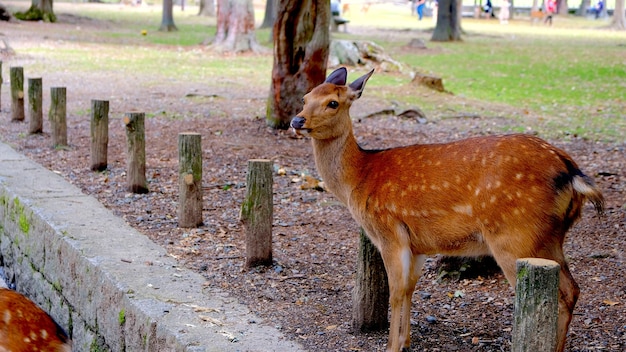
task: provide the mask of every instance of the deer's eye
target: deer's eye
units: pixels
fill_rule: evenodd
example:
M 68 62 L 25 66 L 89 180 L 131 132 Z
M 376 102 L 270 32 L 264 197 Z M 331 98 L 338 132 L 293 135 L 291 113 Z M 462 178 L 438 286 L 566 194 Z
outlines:
M 334 101 L 330 101 L 327 106 L 332 109 L 334 109 L 338 108 L 339 104 L 338 102 L 333 100 Z

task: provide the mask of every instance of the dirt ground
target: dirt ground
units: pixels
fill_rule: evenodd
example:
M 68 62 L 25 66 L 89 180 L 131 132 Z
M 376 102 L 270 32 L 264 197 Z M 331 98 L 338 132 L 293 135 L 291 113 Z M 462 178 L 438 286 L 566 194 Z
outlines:
M 309 140 L 293 138 L 291 131 L 274 131 L 266 127 L 262 117 L 266 103 L 259 92 L 238 91 L 229 95 L 220 87 L 207 85 L 220 93 L 221 97 L 201 99 L 183 98 L 190 89 L 183 84 L 154 84 L 149 75 L 138 73 L 130 81 L 123 75 L 107 77 L 108 86 L 84 84 L 100 76 L 97 72 L 77 76 L 53 70 L 55 62 L 48 62 L 50 69 L 44 81 L 57 80 L 68 87 L 68 130 L 70 147 L 52 150 L 49 123 L 44 122 L 44 134 L 28 135 L 28 122 L 10 123 L 9 65 L 26 65 L 34 59 L 20 53 L 20 48 L 39 45 L 45 32 L 45 48 L 80 44 L 54 37 L 71 30 L 73 24 L 2 24 L 0 30 L 16 50 L 16 55 L 3 55 L 3 78 L 0 118 L 0 138 L 21 152 L 63 177 L 100 201 L 114 213 L 161 245 L 184 266 L 200 272 L 206 279 L 206 285 L 220 287 L 247 305 L 268 324 L 276 327 L 311 351 L 384 351 L 387 331 L 354 335 L 350 325 L 352 292 L 359 229 L 346 209 L 329 193 L 303 188 L 303 174 L 317 178 Z M 607 201 L 605 217 L 596 218 L 591 204 L 585 207 L 583 218 L 569 234 L 565 246 L 572 272 L 582 291 L 571 326 L 567 351 L 626 351 L 626 283 L 624 279 L 626 230 L 626 146 L 570 138 L 550 141 L 571 154 L 585 172 L 592 175 L 603 191 Z M 427 260 L 424 275 L 418 283 L 412 306 L 412 347 L 414 351 L 510 351 L 514 292 L 500 273 L 458 279 L 450 275 L 440 276 L 435 267 L 438 257 Z M 427 124 L 392 116 L 362 117 L 369 113 L 387 107 L 391 102 L 369 97 L 367 88 L 363 97 L 353 108 L 355 134 L 364 148 L 379 148 L 416 143 L 440 142 L 489 133 L 508 118 L 475 116 L 471 118 L 427 119 Z M 247 161 L 254 158 L 272 158 L 276 170 L 283 168 L 286 174 L 274 174 L 274 266 L 256 270 L 244 271 L 245 250 L 244 235 L 239 219 L 239 211 L 245 192 Z M 202 134 L 203 148 L 204 225 L 195 229 L 177 228 L 176 210 L 178 197 L 177 152 L 177 133 L 193 130 Z M 135 109 L 140 101 L 143 111 L 157 111 L 165 104 L 168 114 L 159 114 L 146 120 L 148 194 L 131 194 L 126 191 L 125 164 L 125 132 L 121 122 L 122 112 Z M 89 171 L 90 126 L 87 112 L 90 99 L 110 90 L 111 84 L 116 89 L 115 106 L 111 114 L 108 171 L 100 173 Z M 449 95 L 441 95 L 443 110 L 448 99 L 462 99 Z M 81 31 L 88 31 L 91 23 L 81 23 Z M 433 93 L 416 90 L 416 94 L 432 97 Z M 172 115 L 200 117 L 174 119 Z M 474 101 L 471 112 L 481 109 Z

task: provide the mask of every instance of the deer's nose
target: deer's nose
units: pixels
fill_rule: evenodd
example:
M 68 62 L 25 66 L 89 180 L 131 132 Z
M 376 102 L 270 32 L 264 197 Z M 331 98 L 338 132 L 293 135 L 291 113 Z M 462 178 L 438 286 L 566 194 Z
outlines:
M 290 124 L 291 127 L 295 129 L 302 129 L 306 121 L 306 119 L 302 117 L 297 116 L 293 118 Z

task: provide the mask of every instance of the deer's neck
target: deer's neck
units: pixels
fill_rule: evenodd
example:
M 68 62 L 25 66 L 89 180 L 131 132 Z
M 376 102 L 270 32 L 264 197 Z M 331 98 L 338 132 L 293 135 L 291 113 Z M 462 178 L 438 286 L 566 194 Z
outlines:
M 351 193 L 358 183 L 360 166 L 363 166 L 364 152 L 360 149 L 354 136 L 351 131 L 333 139 L 319 140 L 313 139 L 313 148 L 315 161 L 318 171 L 324 182 L 327 189 L 333 193 L 340 201 L 347 205 Z

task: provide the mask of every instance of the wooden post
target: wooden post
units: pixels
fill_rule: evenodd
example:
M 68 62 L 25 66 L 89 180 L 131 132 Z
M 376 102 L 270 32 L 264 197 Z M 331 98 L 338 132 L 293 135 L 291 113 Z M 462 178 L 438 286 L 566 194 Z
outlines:
M 12 121 L 17 122 L 24 121 L 25 117 L 24 106 L 24 90 L 23 83 L 24 85 L 23 67 L 10 67 L 10 83 L 11 87 L 12 107 L 11 111 Z
M 353 304 L 352 327 L 355 332 L 364 332 L 382 330 L 388 328 L 388 314 L 389 294 L 388 281 L 382 258 L 378 250 L 369 239 L 366 235 L 363 229 L 361 229 L 357 263 L 355 288 L 353 290 Z
M 68 145 L 67 138 L 66 101 L 66 87 L 51 87 L 51 100 L 49 114 L 49 118 L 51 125 L 51 134 L 53 147 L 64 147 Z
M 109 136 L 108 132 L 109 116 L 109 102 L 102 100 L 92 100 L 91 119 L 90 125 L 91 141 L 91 170 L 96 171 L 101 171 L 106 170 L 108 163 L 108 140 Z
M 196 227 L 202 224 L 202 159 L 201 136 L 199 133 L 180 133 L 178 141 L 179 159 L 179 192 L 178 223 L 179 227 Z
M 272 265 L 272 233 L 273 211 L 273 187 L 272 164 L 270 160 L 257 159 L 248 161 L 248 168 L 246 190 L 246 195 L 242 205 L 240 217 L 245 229 L 246 235 L 246 267 L 251 267 L 261 265 Z
M 42 100 L 42 78 L 28 78 L 28 96 L 29 118 L 30 122 L 29 127 L 29 133 L 33 134 L 37 133 L 41 133 L 43 130 L 43 123 Z
M 517 275 L 515 305 L 515 314 L 512 341 L 512 352 L 553 352 L 557 345 L 558 309 L 558 292 L 560 268 L 559 264 L 551 260 L 535 258 L 523 258 L 517 260 Z
M 149 193 L 145 173 L 146 156 L 145 151 L 145 128 L 144 123 L 145 117 L 145 113 L 141 112 L 131 112 L 125 114 L 123 121 L 126 127 L 127 145 L 127 183 L 129 191 L 135 193 Z

